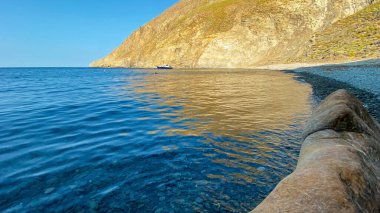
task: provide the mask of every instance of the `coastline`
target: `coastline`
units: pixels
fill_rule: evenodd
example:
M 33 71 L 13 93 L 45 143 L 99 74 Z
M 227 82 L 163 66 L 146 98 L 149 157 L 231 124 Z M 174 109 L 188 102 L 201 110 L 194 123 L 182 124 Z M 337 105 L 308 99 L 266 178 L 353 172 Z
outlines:
M 258 66 L 234 68 L 226 67 L 217 67 L 213 68 L 207 67 L 209 68 L 201 67 L 194 68 L 178 67 L 179 68 L 174 67 L 174 70 L 190 70 L 194 71 L 213 70 L 247 70 L 245 71 L 254 70 L 269 70 L 284 71 L 288 71 L 305 68 L 309 68 L 327 66 L 350 66 L 360 64 L 365 64 L 370 63 L 373 61 L 380 61 L 380 58 L 367 58 L 365 59 L 351 60 L 328 62 L 316 62 L 294 63 L 278 64 L 262 65 Z M 100 66 L 91 66 L 91 64 L 88 68 L 110 69 L 114 68 L 115 69 L 149 69 L 156 70 L 156 67 L 136 67 L 110 66 L 106 67 Z
M 344 89 L 358 98 L 364 105 L 372 116 L 378 121 L 380 121 L 380 108 L 378 107 L 380 104 L 380 59 L 365 61 L 334 65 L 330 65 L 300 68 L 291 70 L 282 70 L 295 75 L 299 81 L 308 83 L 312 86 L 314 99 L 318 104 L 330 94 L 335 91 L 340 89 Z
M 270 212 L 312 212 L 378 212 L 380 208 L 380 185 L 378 181 L 380 169 L 378 158 L 380 150 L 380 126 L 367 111 L 359 100 L 344 90 L 338 90 L 329 95 L 314 111 L 307 124 L 303 134 L 304 139 L 296 169 L 279 183 L 275 189 L 267 196 L 263 202 L 252 211 L 253 213 Z
M 380 58 L 368 58 L 370 59 L 355 60 L 339 62 L 321 63 L 304 63 L 282 64 L 278 64 L 245 68 L 176 68 L 172 71 L 179 72 L 215 72 L 213 71 L 227 72 L 244 71 L 248 72 L 260 70 L 264 71 L 266 70 L 281 71 L 293 74 L 301 81 L 309 83 L 313 88 L 315 101 L 319 102 L 331 93 L 339 89 L 345 89 L 357 97 L 363 102 L 365 106 L 376 119 L 380 122 L 380 110 L 378 107 L 380 103 Z M 155 71 L 157 75 L 168 70 L 161 71 L 153 68 L 128 68 L 131 69 L 139 69 Z M 364 73 L 362 69 L 366 69 Z
M 290 74 L 286 75 L 288 80 L 289 79 L 292 83 L 296 81 L 294 79 L 307 82 L 314 88 L 315 87 L 315 91 L 313 95 L 321 95 L 321 98 L 324 94 L 328 93 L 329 90 L 333 90 L 335 88 L 347 87 L 351 87 L 351 86 L 342 82 L 340 82 L 336 80 L 314 74 L 309 72 L 311 70 L 309 69 L 301 68 L 301 69 L 293 71 L 269 71 L 267 72 L 270 76 L 273 73 L 279 73 L 286 74 L 287 72 L 292 73 L 296 73 L 294 74 Z M 110 73 L 106 72 L 99 72 L 99 74 L 103 74 L 107 76 L 108 76 L 109 81 L 104 81 L 104 79 L 100 79 L 99 81 L 97 77 L 95 77 L 95 78 L 91 76 L 92 72 L 84 72 L 83 71 L 82 76 L 84 76 L 85 81 L 84 81 L 77 77 L 76 76 L 78 76 L 78 72 L 74 70 L 74 74 L 72 75 L 76 77 L 73 79 L 77 79 L 80 80 L 80 84 L 79 84 L 74 81 L 68 81 L 73 83 L 70 85 L 80 85 L 84 86 L 89 87 L 87 86 L 94 85 L 93 89 L 78 90 L 78 89 L 74 90 L 75 87 L 69 85 L 70 91 L 79 91 L 78 93 L 82 96 L 83 92 L 86 91 L 90 92 L 94 91 L 96 92 L 91 94 L 100 93 L 101 95 L 101 92 L 97 92 L 96 88 L 97 89 L 101 88 L 99 89 L 105 88 L 104 85 L 100 84 L 101 82 L 105 82 L 107 87 L 110 82 L 114 82 L 115 84 L 114 88 L 121 88 L 121 92 L 128 91 L 137 91 L 128 89 L 127 85 L 134 85 L 132 84 L 128 84 L 126 80 L 125 79 L 125 75 L 129 74 L 128 71 L 124 73 L 123 71 L 120 72 L 122 77 L 118 78 L 114 78 L 113 72 Z M 100 106 L 99 110 L 93 110 L 97 113 L 102 113 L 101 115 L 104 115 L 103 113 L 108 113 L 110 108 L 114 110 L 114 109 L 118 110 L 118 105 L 122 105 L 122 108 L 125 108 L 124 103 L 125 105 L 124 99 L 122 100 L 121 104 L 116 105 L 116 107 L 112 107 L 112 105 L 108 105 L 107 99 L 106 98 L 106 102 L 102 101 L 103 102 L 98 105 Z M 154 76 L 153 73 L 147 73 L 149 74 L 145 77 L 150 77 L 150 79 L 155 81 L 149 81 L 152 82 L 157 82 L 157 78 L 161 78 L 163 80 L 168 80 L 167 76 L 163 75 Z M 166 83 L 160 84 L 154 84 L 155 85 L 152 89 L 151 91 L 156 91 L 158 90 L 153 88 L 157 88 L 162 91 L 172 90 L 174 89 L 169 89 L 162 86 L 169 84 L 165 81 L 164 82 Z M 58 191 L 59 187 L 51 185 L 47 185 L 44 189 L 43 187 L 41 193 L 45 194 L 45 191 L 49 192 L 54 186 L 57 192 Z M 86 96 L 92 99 L 100 100 L 104 100 L 101 96 L 87 95 Z M 126 113 L 121 113 L 117 111 L 115 112 L 117 113 L 110 113 L 113 114 L 120 115 L 121 119 L 122 118 L 128 114 L 128 116 L 130 111 L 126 111 Z M 259 77 L 256 77 L 252 79 L 255 79 L 262 80 L 263 84 L 267 84 L 266 82 L 271 83 L 271 79 L 263 79 Z M 250 80 L 245 78 L 241 78 L 246 76 L 241 76 L 243 77 L 238 78 L 235 82 L 239 82 L 239 85 L 243 84 L 241 80 L 249 80 L 249 81 L 246 82 L 254 82 Z M 362 95 L 358 95 L 358 97 L 362 98 L 373 97 L 371 96 L 366 96 L 370 93 L 369 92 L 363 91 Z M 117 126 L 125 126 L 129 124 L 131 120 L 127 119 L 125 123 L 118 123 Z M 298 148 L 293 148 L 289 149 L 287 148 L 283 148 L 288 152 L 292 152 L 294 151 L 298 153 Z M 113 120 L 119 120 L 118 117 L 113 117 L 109 114 L 105 114 L 108 116 L 103 116 L 101 117 L 106 117 L 106 119 L 112 118 Z M 175 73 L 172 75 L 179 79 L 189 79 L 181 75 L 175 75 L 179 73 Z M 279 162 L 284 159 L 289 158 L 285 155 L 280 155 L 278 160 L 275 161 Z M 175 86 L 173 87 L 169 87 L 171 88 L 175 88 L 175 91 L 178 91 L 178 94 L 181 94 L 183 90 L 177 88 L 179 87 Z M 280 180 L 278 179 L 271 178 L 271 184 L 277 183 L 276 182 Z M 202 88 L 192 86 L 195 90 L 204 92 Z M 39 76 L 44 76 L 44 79 L 48 79 L 49 80 L 51 78 L 46 78 L 44 72 L 37 72 L 41 75 Z M 268 91 L 272 91 L 277 86 L 273 86 L 273 83 L 268 85 L 272 85 L 268 90 Z M 97 123 L 94 125 L 99 125 L 99 123 L 102 123 L 97 119 L 90 119 L 90 121 L 92 120 Z M 61 105 L 57 104 L 57 111 L 60 112 L 62 111 Z M 231 188 L 232 190 L 236 190 L 232 187 L 228 187 L 227 185 L 220 185 L 224 188 L 223 189 L 227 188 Z M 183 83 L 181 83 L 177 81 L 173 81 L 176 83 L 173 85 L 186 85 Z M 66 113 L 66 111 L 70 112 L 73 101 L 72 103 L 71 101 L 68 110 L 64 110 Z M 58 72 L 49 72 L 54 75 L 61 76 Z M 294 88 L 293 86 L 289 87 L 288 87 L 283 90 L 289 92 L 289 88 L 295 89 Z M 152 94 L 147 91 L 148 90 L 143 91 L 142 89 L 141 93 L 146 94 Z M 74 111 L 73 116 L 74 114 L 73 119 L 77 119 L 77 113 Z M 208 76 L 212 79 L 214 79 L 212 71 Z M 289 164 L 285 166 L 286 170 L 285 171 L 289 171 Z M 331 69 L 329 73 L 338 73 L 341 71 L 331 71 Z M 111 178 L 117 177 L 117 174 L 111 174 Z M 146 83 L 147 84 L 136 84 L 140 86 L 145 85 L 154 85 L 150 84 Z M 64 88 L 64 92 L 65 90 L 66 92 L 67 84 L 63 84 Z M 281 120 L 285 119 L 281 115 L 277 117 Z M 110 104 L 114 103 L 114 101 L 112 97 L 110 100 Z M 271 96 L 273 100 L 275 100 L 279 97 Z M 352 86 L 353 90 L 357 91 L 360 90 Z M 174 141 L 174 143 L 169 145 L 177 144 L 177 140 L 172 140 Z M 133 77 L 130 79 L 136 82 L 136 78 Z M 70 121 L 70 119 L 64 118 L 65 122 Z M 264 189 L 268 191 L 265 191 L 265 193 L 269 192 L 270 189 L 266 188 Z M 291 96 L 296 96 L 294 92 L 291 92 Z M 234 105 L 239 103 L 240 102 L 235 100 Z M 106 123 L 105 128 L 108 128 L 109 123 Z M 298 144 L 301 142 L 301 138 L 297 140 Z M 298 86 L 304 84 L 296 82 Z M 193 100 L 199 101 L 202 100 L 197 98 Z M 49 93 L 53 96 L 57 93 Z M 172 97 L 175 95 L 169 95 L 166 97 Z M 160 197 L 165 197 L 165 193 L 163 196 L 161 193 Z M 79 110 L 82 108 L 80 107 L 78 108 L 73 108 Z M 52 114 L 52 111 L 48 111 L 49 114 Z M 255 86 L 261 87 L 260 86 L 260 85 L 255 84 Z M 227 87 L 222 87 L 225 89 L 230 89 Z M 289 102 L 289 98 L 284 101 Z M 379 106 L 379 105 L 374 104 L 374 107 Z M 86 123 L 90 122 L 86 118 Z M 263 167 L 253 167 L 262 169 Z M 366 75 L 366 72 L 363 72 L 363 75 Z M 228 114 L 228 110 L 221 110 L 227 112 Z M 204 156 L 201 156 L 201 159 L 204 159 Z M 75 96 L 71 95 L 70 94 L 70 98 Z M 209 82 L 211 82 L 212 83 L 216 81 L 215 80 Z M 124 98 L 125 95 L 126 94 L 122 93 Z M 49 98 L 49 100 L 53 100 L 55 99 Z M 129 135 L 131 131 L 128 129 Z M 204 149 L 208 149 L 207 145 Z M 89 180 L 84 178 L 86 182 Z M 220 93 L 223 94 L 227 94 L 224 92 Z M 114 135 L 113 131 L 110 134 Z M 114 199 L 115 201 L 120 200 L 118 199 Z M 244 199 L 246 200 L 253 201 L 249 199 L 248 199 Z M 286 133 L 286 135 L 291 135 L 288 133 Z M 234 202 L 238 204 L 235 205 L 239 205 L 238 202 Z M 107 107 L 102 107 L 106 105 L 105 104 L 105 102 Z M 58 114 L 58 116 L 62 115 L 63 114 Z M 291 158 L 294 159 L 296 162 L 296 158 Z M 252 71 L 253 74 L 256 71 Z M 63 85 L 58 83 L 57 85 Z M 42 88 L 43 91 L 46 88 Z M 130 109 L 127 106 L 126 109 Z M 371 112 L 374 110 L 368 110 Z M 45 122 L 48 124 L 51 122 Z M 59 132 L 57 133 L 61 134 L 63 133 Z M 123 135 L 124 138 L 127 135 Z M 256 156 L 253 153 L 252 156 Z M 201 164 L 204 165 L 209 166 L 206 164 Z M 266 71 L 259 71 L 261 72 L 265 72 Z M 232 84 L 226 84 L 228 85 L 226 86 L 230 85 Z M 103 108 L 105 112 L 102 111 Z M 165 139 L 165 144 L 167 140 Z M 59 78 L 54 78 L 57 79 L 61 79 Z M 42 84 L 37 84 L 40 85 L 44 85 Z M 186 72 L 185 70 L 182 72 Z M 116 83 L 115 79 L 117 79 Z M 26 88 L 24 89 L 28 89 L 30 88 Z M 214 91 L 216 90 L 212 90 L 210 91 Z M 25 93 L 23 94 L 27 94 L 29 93 Z M 371 100 L 374 98 L 370 98 Z M 249 112 L 251 111 L 247 111 L 245 112 Z M 223 125 L 221 126 L 225 126 L 227 125 Z M 31 128 L 29 129 L 33 129 L 35 128 Z M 86 136 L 85 134 L 86 138 L 89 138 Z M 219 138 L 217 138 L 218 140 L 219 142 Z M 245 187 L 241 187 L 239 188 L 243 188 Z M 245 191 L 245 189 L 241 190 Z M 56 192 L 52 192 L 50 193 L 54 193 Z M 247 204 L 243 204 L 241 205 L 245 205 Z M 38 181 L 37 184 L 35 185 L 38 185 Z M 201 203 L 202 201 L 198 202 Z M 310 88 L 309 85 L 308 88 Z M 93 104 L 90 105 L 93 106 Z M 167 146 L 167 144 L 164 145 Z M 125 169 L 125 167 L 122 168 Z M 283 170 L 280 171 L 283 172 Z M 233 69 L 232 72 L 234 71 Z M 171 72 L 166 72 L 169 73 Z M 205 84 L 208 85 L 210 84 Z M 119 94 L 121 93 L 116 93 Z M 255 93 L 250 93 L 253 94 Z M 118 97 L 120 96 L 115 96 Z M 89 102 L 84 102 L 87 103 Z M 274 109 L 269 109 L 272 110 Z M 93 125 L 88 125 L 91 126 Z M 77 128 L 80 129 L 82 128 Z M 109 150 L 112 151 L 114 150 Z M 261 172 L 263 171 L 258 171 Z M 218 187 L 220 186 L 219 184 Z M 190 200 L 192 199 L 187 199 Z
M 340 63 L 276 65 L 267 68 L 271 70 L 281 70 L 296 75 L 297 80 L 310 84 L 313 88 L 313 96 L 319 106 L 314 111 L 304 131 L 304 138 L 297 167 L 292 174 L 283 179 L 261 204 L 251 212 L 272 212 L 280 210 L 289 212 L 377 212 L 379 208 L 380 193 L 378 184 L 379 166 L 377 157 L 379 151 L 380 127 L 378 123 L 380 116 L 380 59 L 373 59 Z
M 327 62 L 323 62 L 297 63 L 279 64 L 275 64 L 259 66 L 251 67 L 254 69 L 277 70 L 291 70 L 303 68 L 307 68 L 324 66 L 339 65 L 350 65 L 354 63 L 364 63 L 375 60 L 380 60 L 379 58 L 365 58 L 367 59 L 363 59 L 344 61 Z

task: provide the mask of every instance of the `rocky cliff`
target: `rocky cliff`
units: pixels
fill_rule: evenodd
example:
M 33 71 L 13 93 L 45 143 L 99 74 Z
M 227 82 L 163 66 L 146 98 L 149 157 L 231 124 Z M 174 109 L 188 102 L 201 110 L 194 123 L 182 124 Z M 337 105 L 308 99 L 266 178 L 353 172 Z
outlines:
M 298 164 L 295 171 L 278 184 L 271 194 L 253 211 L 254 213 L 265 212 L 333 212 L 380 212 L 380 126 L 368 113 L 359 101 L 343 90 L 339 90 L 325 99 L 314 113 L 309 121 L 304 134 L 305 139 L 302 147 Z
M 203 67 L 246 68 L 261 65 L 286 62 L 293 58 L 304 55 L 315 35 L 330 26 L 337 21 L 354 14 L 372 4 L 375 0 L 241 0 L 181 0 L 158 17 L 136 31 L 116 49 L 110 54 L 104 58 L 94 62 L 90 66 L 111 67 L 153 67 L 160 64 L 170 64 L 176 67 Z

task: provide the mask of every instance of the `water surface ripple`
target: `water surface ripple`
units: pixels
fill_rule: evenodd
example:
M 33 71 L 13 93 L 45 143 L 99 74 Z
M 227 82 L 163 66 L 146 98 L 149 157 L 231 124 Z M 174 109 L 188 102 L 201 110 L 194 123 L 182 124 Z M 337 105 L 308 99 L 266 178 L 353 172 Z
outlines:
M 36 68 L 0 69 L 0 212 L 39 212 L 43 211 L 66 212 L 105 212 L 245 212 L 254 208 L 274 187 L 284 177 L 294 169 L 300 146 L 300 136 L 305 121 L 311 110 L 311 86 L 294 80 L 294 75 L 280 72 L 211 70 L 207 71 L 165 71 L 122 69 Z

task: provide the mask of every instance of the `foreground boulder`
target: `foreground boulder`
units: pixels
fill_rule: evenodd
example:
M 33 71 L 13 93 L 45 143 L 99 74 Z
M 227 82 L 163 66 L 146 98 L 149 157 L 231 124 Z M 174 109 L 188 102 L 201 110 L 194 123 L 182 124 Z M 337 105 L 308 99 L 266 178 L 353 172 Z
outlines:
M 298 164 L 295 171 L 279 183 L 273 191 L 253 212 L 336 212 L 380 212 L 380 126 L 369 114 L 359 101 L 344 90 L 338 90 L 326 98 L 311 116 L 304 134 L 305 139 L 302 147 Z

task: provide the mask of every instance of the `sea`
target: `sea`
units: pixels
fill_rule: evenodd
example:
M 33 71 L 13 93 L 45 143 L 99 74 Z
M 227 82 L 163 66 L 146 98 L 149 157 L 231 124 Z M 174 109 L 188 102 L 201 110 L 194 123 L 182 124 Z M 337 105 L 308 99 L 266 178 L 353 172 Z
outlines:
M 302 141 L 301 135 L 306 122 L 316 104 L 320 101 L 310 77 L 295 73 L 277 71 L 212 69 L 204 70 L 179 70 L 76 68 L 0 68 L 0 212 L 221 212 L 248 212 L 257 206 L 274 188 L 280 181 L 295 169 Z

